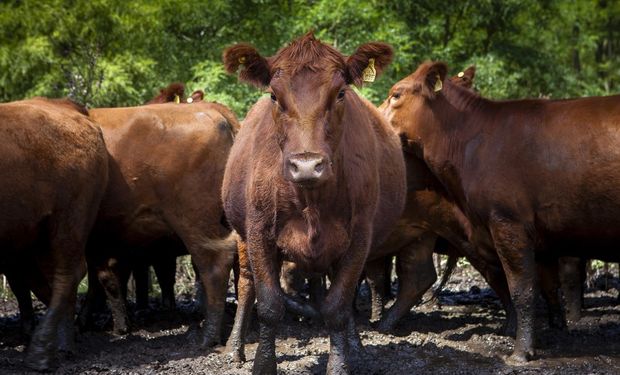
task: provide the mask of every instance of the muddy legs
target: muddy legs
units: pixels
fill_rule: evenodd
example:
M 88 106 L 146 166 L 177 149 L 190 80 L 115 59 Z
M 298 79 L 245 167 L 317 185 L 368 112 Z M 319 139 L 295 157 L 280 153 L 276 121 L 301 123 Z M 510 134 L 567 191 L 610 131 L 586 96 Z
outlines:
M 491 226 L 491 232 L 494 242 L 505 272 L 511 296 L 516 308 L 517 318 L 517 330 L 513 354 L 507 359 L 510 364 L 521 364 L 534 357 L 534 302 L 536 282 L 536 276 L 533 244 L 522 224 L 497 216 Z
M 238 241 L 239 267 L 239 274 L 237 288 L 237 309 L 233 327 L 227 343 L 227 350 L 232 356 L 233 362 L 245 362 L 244 343 L 245 335 L 247 331 L 255 298 L 255 294 L 251 271 L 247 254 L 247 249 L 244 242 Z

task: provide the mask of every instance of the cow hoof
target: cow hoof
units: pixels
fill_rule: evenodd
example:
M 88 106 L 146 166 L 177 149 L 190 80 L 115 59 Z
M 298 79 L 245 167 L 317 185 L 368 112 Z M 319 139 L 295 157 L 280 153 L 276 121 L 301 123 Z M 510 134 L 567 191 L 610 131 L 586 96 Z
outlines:
M 114 327 L 113 330 L 113 334 L 117 336 L 124 336 L 128 334 L 129 333 L 129 329 L 126 327 Z
M 230 357 L 232 362 L 235 363 L 241 364 L 245 362 L 246 360 L 245 354 L 243 349 L 237 348 L 233 349 L 227 348 L 226 350 L 228 353 Z
M 521 353 L 514 352 L 513 354 L 508 357 L 507 356 L 504 360 L 505 364 L 511 366 L 523 366 L 527 364 L 530 359 L 533 356 L 524 352 L 519 352 Z
M 26 366 L 33 370 L 41 372 L 53 370 L 53 355 L 48 351 L 42 348 L 34 348 L 31 346 L 28 351 L 27 356 L 25 362 Z
M 204 336 L 200 344 L 201 348 L 206 349 L 211 349 L 214 347 L 220 345 L 219 340 L 212 336 Z
M 351 373 L 349 369 L 349 366 L 345 363 L 332 363 L 328 362 L 326 373 L 328 375 L 348 375 Z
M 255 358 L 253 367 L 252 371 L 252 375 L 275 374 L 277 373 L 277 367 L 275 359 L 273 360 L 261 358 Z
M 391 332 L 394 328 L 395 324 L 393 322 L 384 319 L 379 321 L 376 327 L 377 331 L 381 333 L 387 333 Z

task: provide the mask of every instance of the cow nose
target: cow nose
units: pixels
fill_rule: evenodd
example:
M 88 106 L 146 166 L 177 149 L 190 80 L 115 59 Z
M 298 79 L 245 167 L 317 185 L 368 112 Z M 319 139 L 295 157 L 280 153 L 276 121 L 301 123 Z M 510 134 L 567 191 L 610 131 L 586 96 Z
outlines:
M 288 158 L 287 163 L 287 176 L 292 182 L 304 184 L 310 184 L 318 182 L 323 176 L 325 169 L 325 160 L 322 156 L 315 154 L 304 154 L 300 155 L 295 155 Z

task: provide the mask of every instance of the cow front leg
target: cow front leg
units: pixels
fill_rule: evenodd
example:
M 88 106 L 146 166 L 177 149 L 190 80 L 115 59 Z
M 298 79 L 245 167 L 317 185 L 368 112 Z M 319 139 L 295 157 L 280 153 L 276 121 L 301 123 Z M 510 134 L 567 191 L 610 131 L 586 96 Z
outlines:
M 535 316 L 534 311 L 534 304 L 536 292 L 536 268 L 533 242 L 529 236 L 523 224 L 501 217 L 494 217 L 490 225 L 491 234 L 501 262 L 505 272 L 511 297 L 515 304 L 517 319 L 517 329 L 514 349 L 512 354 L 506 361 L 511 364 L 523 364 L 534 356 L 534 340 L 533 333 Z
M 254 361 L 252 373 L 256 375 L 263 374 L 275 374 L 277 369 L 276 363 L 275 342 L 277 327 L 280 321 L 284 318 L 285 308 L 283 294 L 279 281 L 279 265 L 276 246 L 264 238 L 265 229 L 253 223 L 248 232 L 248 253 L 253 276 L 257 299 L 257 305 L 259 321 L 259 342 Z
M 356 229 L 352 233 L 352 242 L 348 250 L 334 268 L 331 279 L 332 283 L 328 292 L 321 310 L 326 325 L 330 333 L 330 353 L 327 366 L 327 374 L 349 374 L 349 350 L 350 338 L 352 342 L 359 341 L 350 331 L 352 328 L 356 335 L 355 326 L 348 326 L 352 321 L 352 305 L 358 281 L 364 266 L 370 245 L 370 228 L 363 224 L 358 224 Z

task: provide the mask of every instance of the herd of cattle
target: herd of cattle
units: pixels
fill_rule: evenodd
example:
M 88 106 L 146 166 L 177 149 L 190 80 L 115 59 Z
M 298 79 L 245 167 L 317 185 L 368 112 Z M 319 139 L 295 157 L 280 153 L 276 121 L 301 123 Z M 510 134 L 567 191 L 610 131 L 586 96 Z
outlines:
M 255 299 L 259 318 L 259 343 L 253 367 L 254 374 L 276 373 L 275 331 L 286 310 L 321 317 L 330 333 L 329 374 L 348 373 L 349 351 L 362 349 L 351 306 L 362 274 L 372 292 L 372 315 L 381 330 L 390 330 L 436 280 L 432 252 L 445 249 L 453 259 L 464 255 L 498 295 L 506 311 L 506 333 L 516 334 L 515 348 L 507 363 L 520 364 L 534 356 L 534 301 L 539 289 L 549 305 L 550 324 L 566 327 L 558 280 L 580 286 L 579 268 L 572 259 L 620 260 L 616 245 L 620 237 L 620 96 L 559 100 L 491 101 L 472 91 L 473 67 L 449 79 L 445 63 L 428 62 L 392 87 L 385 102 L 377 109 L 349 87 L 373 81 L 393 60 L 391 46 L 375 42 L 362 45 L 348 57 L 308 33 L 267 58 L 247 43 L 229 47 L 222 56 L 227 71 L 271 94 L 255 103 L 241 124 L 225 105 L 203 101 L 201 91 L 182 101 L 184 87 L 172 85 L 145 106 L 86 110 L 67 100 L 37 98 L 0 105 L 0 272 L 5 274 L 17 298 L 24 328 L 34 327 L 25 362 L 29 367 L 43 371 L 53 366 L 57 351 L 73 351 L 77 286 L 88 270 L 89 290 L 76 322 L 87 328 L 99 300 L 107 296 L 116 333 L 128 331 L 126 304 L 127 281 L 132 271 L 136 280 L 137 305 L 147 304 L 146 269 L 152 264 L 161 283 L 164 305 L 174 306 L 173 288 L 176 256 L 189 253 L 204 291 L 205 318 L 201 337 L 204 348 L 219 344 L 229 273 L 235 267 L 238 306 L 228 348 L 236 361 L 244 360 L 244 335 Z M 321 308 L 291 297 L 280 276 L 298 271 L 313 282 L 327 274 L 330 289 L 312 288 Z M 395 257 L 399 288 L 395 304 L 383 312 L 385 267 Z M 49 307 L 35 328 L 30 291 Z

